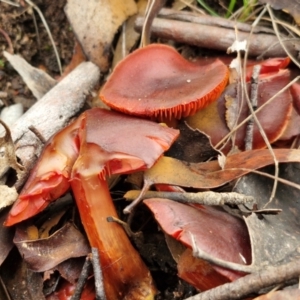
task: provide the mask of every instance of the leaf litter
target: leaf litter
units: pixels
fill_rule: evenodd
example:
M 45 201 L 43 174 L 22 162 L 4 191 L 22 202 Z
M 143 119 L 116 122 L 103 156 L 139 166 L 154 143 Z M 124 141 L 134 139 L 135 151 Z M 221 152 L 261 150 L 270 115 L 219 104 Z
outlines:
M 217 161 L 205 161 L 209 159 L 217 157 L 219 152 L 209 145 L 209 139 L 215 146 L 228 132 L 228 118 L 234 119 L 236 115 L 225 118 L 226 112 L 231 109 L 235 98 L 239 98 L 238 94 L 230 95 L 225 91 L 227 107 L 224 100 L 220 105 L 218 101 L 211 104 L 212 109 L 207 121 L 206 128 L 213 128 L 216 123 L 221 129 L 207 136 L 207 132 L 202 133 L 197 130 L 192 130 L 181 124 L 182 138 L 186 137 L 178 143 L 176 151 L 171 149 L 168 155 L 174 155 L 175 158 L 167 157 L 162 157 L 154 167 L 144 173 L 144 182 L 146 189 L 151 185 L 160 185 L 161 189 L 171 190 L 179 186 L 191 189 L 227 189 L 231 190 L 229 185 L 238 180 L 234 190 L 240 193 L 254 197 L 256 207 L 244 200 L 243 207 L 239 204 L 241 215 L 236 219 L 238 223 L 244 224 L 241 217 L 245 213 L 243 218 L 248 229 L 244 226 L 240 233 L 245 236 L 249 233 L 251 243 L 252 259 L 252 265 L 256 266 L 281 264 L 297 258 L 297 229 L 299 225 L 295 217 L 297 210 L 296 202 L 299 185 L 290 182 L 295 182 L 296 170 L 290 170 L 294 165 L 290 163 L 299 161 L 299 150 L 283 149 L 273 149 L 274 156 L 281 163 L 288 163 L 278 178 L 279 184 L 275 198 L 265 207 L 272 189 L 272 171 L 267 173 L 255 170 L 274 163 L 274 158 L 268 150 L 253 150 L 235 153 L 238 149 L 243 150 L 243 138 L 238 138 L 235 147 L 231 147 L 231 155 L 224 156 L 221 164 Z M 285 102 L 287 108 L 285 114 L 275 112 L 266 123 L 273 124 L 278 114 L 282 117 L 283 121 L 277 123 L 280 133 L 274 138 L 269 138 L 271 142 L 281 143 L 287 147 L 291 145 L 291 140 L 295 141 L 294 137 L 298 135 L 297 126 L 297 108 L 289 90 L 281 91 L 290 80 L 288 71 L 277 71 L 278 75 L 267 75 L 272 71 L 268 70 L 266 75 L 261 75 L 261 81 L 272 82 L 267 76 L 278 76 L 278 82 L 282 84 L 276 91 L 271 87 L 272 93 L 266 97 L 266 101 L 279 93 L 277 99 L 279 103 Z M 187 249 L 182 257 L 182 263 L 178 263 L 178 271 L 188 277 L 188 266 L 197 266 L 200 271 L 210 270 L 211 277 L 203 277 L 207 282 L 206 288 L 201 286 L 202 290 L 227 282 L 234 278 L 225 279 L 215 270 L 223 267 L 216 267 L 213 262 L 210 266 L 203 260 L 193 258 L 191 250 Z M 168 218 L 164 220 L 164 215 L 158 217 L 158 222 L 166 232 L 164 221 L 179 221 L 181 213 L 186 210 L 191 212 L 184 218 L 188 228 L 191 217 L 199 208 L 165 200 L 153 200 L 153 211 L 163 203 L 168 203 L 167 207 L 179 206 L 178 217 L 169 217 L 172 213 L 164 213 Z M 202 210 L 219 213 L 225 217 L 234 218 L 227 212 L 236 213 L 236 207 L 220 212 L 220 209 L 206 207 Z M 245 264 L 244 257 L 248 264 L 251 260 L 251 255 L 237 251 L 236 255 L 238 263 Z M 204 225 L 211 226 L 221 226 L 222 222 L 214 217 L 208 217 Z M 214 236 L 207 243 L 209 249 L 218 247 L 215 242 L 222 240 Z M 92 51 L 97 51 L 102 47 L 83 48 L 88 57 L 95 55 Z M 35 241 L 40 249 L 53 247 L 51 238 L 47 238 L 50 244 L 41 246 L 42 240 Z M 108 66 L 108 57 L 105 52 L 102 71 Z M 224 225 L 225 231 L 223 237 L 234 232 Z M 199 288 L 199 277 L 194 277 L 195 281 L 189 281 Z M 116 29 L 113 29 L 107 45 L 111 44 Z M 34 234 L 35 229 L 31 226 L 27 226 L 28 233 Z M 198 247 L 200 247 L 203 237 L 196 237 Z M 281 239 L 285 241 L 287 246 L 279 249 Z M 48 269 L 47 260 L 39 264 L 46 264 L 39 271 Z M 260 131 L 256 129 L 254 137 L 260 139 L 258 132 Z M 278 212 L 274 215 L 269 215 L 273 208 Z M 257 178 L 252 184 L 247 178 Z M 238 129 L 237 136 L 246 129 Z M 190 140 L 196 141 L 194 145 L 188 145 Z M 226 247 L 231 247 L 230 243 L 225 239 Z M 250 246 L 245 245 L 245 251 L 249 252 Z M 282 80 L 281 74 L 286 74 L 286 80 Z M 220 134 L 217 143 L 212 140 Z M 290 200 L 287 205 L 284 200 L 287 196 Z M 265 146 L 261 141 L 258 149 Z M 83 28 L 86 34 L 90 34 L 90 31 Z M 33 241 L 22 241 L 24 245 Z M 59 262 L 53 261 L 53 268 Z M 92 41 L 95 35 L 91 34 L 90 41 Z M 278 64 L 280 69 L 287 66 Z M 226 255 L 221 255 L 221 259 L 226 259 Z M 202 227 L 203 225 L 196 225 L 196 229 Z M 222 233 L 217 229 L 214 234 Z M 176 231 L 181 227 L 176 224 Z M 189 241 L 188 248 L 193 247 Z M 191 232 L 195 229 L 188 229 L 187 232 Z M 273 108 L 278 105 L 269 104 Z M 78 32 L 73 23 L 74 31 Z M 28 277 L 25 282 L 31 282 Z M 273 233 L 272 226 L 276 228 Z M 197 148 L 202 149 L 198 153 Z M 250 188 L 243 190 L 245 186 Z M 88 251 L 80 255 L 86 255 Z M 227 269 L 227 272 L 235 272 Z M 239 107 L 234 110 L 240 111 Z M 244 117 L 239 116 L 241 121 Z M 233 238 L 236 242 L 238 237 Z M 150 203 L 152 199 L 145 202 Z M 32 292 L 29 286 L 28 291 Z M 265 115 L 262 110 L 261 115 Z M 285 176 L 287 172 L 290 176 Z M 248 205 L 248 210 L 244 207 Z M 209 233 L 209 228 L 205 233 Z M 278 231 L 278 236 L 274 233 Z M 180 150 L 181 154 L 176 153 Z

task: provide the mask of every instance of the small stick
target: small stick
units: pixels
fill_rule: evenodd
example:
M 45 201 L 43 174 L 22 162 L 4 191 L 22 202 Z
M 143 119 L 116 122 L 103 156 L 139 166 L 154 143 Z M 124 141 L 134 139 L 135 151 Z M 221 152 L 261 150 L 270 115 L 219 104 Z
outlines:
M 144 47 L 150 43 L 151 27 L 153 20 L 156 16 L 159 11 L 164 4 L 166 0 L 149 0 L 147 4 L 147 6 L 145 14 L 145 19 L 141 35 L 141 43 L 140 47 Z
M 152 23 L 151 32 L 153 36 L 165 39 L 170 39 L 180 43 L 184 43 L 196 46 L 225 51 L 232 45 L 235 40 L 235 33 L 234 29 L 188 22 L 174 20 L 162 18 L 155 18 Z M 253 56 L 257 56 L 266 51 L 266 56 L 275 57 L 285 56 L 287 54 L 278 42 L 277 37 L 274 35 L 262 33 L 257 33 L 252 35 L 249 41 L 249 55 Z M 296 49 L 300 44 L 293 41 L 286 41 L 285 47 L 295 56 L 297 56 L 297 51 Z M 144 18 L 138 17 L 136 20 L 135 26 L 138 31 L 141 31 L 143 26 Z M 247 40 L 249 36 L 249 32 L 239 32 L 239 36 L 240 40 Z M 269 48 L 272 44 L 274 47 Z
M 12 298 L 10 296 L 6 286 L 3 281 L 1 275 L 0 277 L 0 284 L 3 291 L 4 295 L 5 296 L 7 300 L 12 300 Z
M 92 263 L 94 271 L 95 282 L 96 296 L 96 300 L 105 300 L 107 299 L 105 294 L 104 287 L 103 276 L 101 267 L 100 262 L 99 252 L 98 249 L 93 247 L 92 250 Z
M 164 198 L 180 202 L 187 203 L 194 203 L 206 205 L 214 205 L 237 204 L 235 205 L 250 203 L 254 202 L 254 198 L 252 196 L 248 196 L 233 192 L 229 193 L 219 193 L 210 191 L 194 193 L 187 193 L 167 192 L 163 192 L 149 191 L 141 194 L 141 199 L 158 198 Z M 136 191 L 133 190 L 128 192 L 123 196 L 128 200 L 132 200 L 140 195 L 140 191 Z
M 296 57 L 299 57 L 296 55 L 294 55 L 294 53 L 290 51 L 289 47 L 283 42 L 283 38 L 280 36 L 278 26 L 276 20 L 275 22 L 275 17 L 273 11 L 270 6 L 271 5 L 267 4 L 266 7 L 270 16 L 275 33 L 281 46 L 284 50 L 285 52 L 284 56 L 287 55 L 288 55 L 293 62 L 299 67 L 300 66 L 298 61 Z
M 205 15 L 188 11 L 178 11 L 173 9 L 163 8 L 158 12 L 158 17 L 182 21 L 195 23 L 205 25 L 217 26 L 226 28 L 235 29 L 235 27 L 238 31 L 249 32 L 251 31 L 252 27 L 250 24 L 234 21 L 224 18 L 211 16 L 209 15 Z M 273 30 L 267 27 L 258 26 L 254 29 L 254 33 L 262 32 L 267 33 L 274 34 Z
M 80 300 L 83 289 L 88 277 L 91 269 L 91 255 L 89 254 L 86 258 L 85 262 L 82 269 L 81 273 L 77 282 L 77 284 L 74 293 L 71 298 L 71 300 Z
M 12 54 L 14 53 L 13 45 L 11 40 L 8 34 L 1 28 L 0 29 L 0 33 L 3 35 L 7 42 L 9 47 L 8 50 L 9 53 Z
M 20 7 L 19 3 L 15 3 L 11 1 L 7 0 L 0 0 L 1 2 L 6 3 L 13 6 L 18 7 Z
M 134 236 L 134 232 L 131 229 L 129 225 L 125 222 L 115 217 L 111 216 L 107 217 L 107 222 L 114 222 L 122 226 L 128 236 L 130 237 Z
M 224 284 L 215 288 L 185 299 L 186 300 L 239 300 L 245 298 L 251 294 L 256 293 L 262 289 L 270 286 L 279 284 L 287 282 L 290 280 L 298 278 L 300 274 L 300 261 L 296 260 L 276 267 L 272 267 L 264 268 L 259 272 L 247 275 L 233 282 Z
M 130 214 L 134 209 L 143 199 L 143 195 L 149 190 L 150 186 L 150 184 L 149 183 L 145 183 L 142 189 L 136 197 L 134 197 L 134 201 L 124 208 L 123 213 L 126 214 Z
M 31 9 L 31 12 L 32 16 L 35 29 L 36 33 L 37 42 L 39 51 L 41 51 L 41 41 L 39 32 L 37 22 L 35 15 L 34 10 Z
M 38 130 L 37 128 L 32 125 L 28 127 L 29 130 L 34 133 L 39 140 L 44 144 L 46 144 L 47 141 L 43 136 Z
M 253 68 L 253 72 L 251 78 L 251 83 L 250 100 L 252 107 L 253 111 L 256 111 L 258 103 L 258 88 L 259 82 L 258 84 L 258 79 L 261 67 L 260 65 L 255 65 Z M 245 150 L 252 150 L 253 146 L 253 137 L 254 121 L 252 117 L 248 122 L 246 130 L 245 141 Z

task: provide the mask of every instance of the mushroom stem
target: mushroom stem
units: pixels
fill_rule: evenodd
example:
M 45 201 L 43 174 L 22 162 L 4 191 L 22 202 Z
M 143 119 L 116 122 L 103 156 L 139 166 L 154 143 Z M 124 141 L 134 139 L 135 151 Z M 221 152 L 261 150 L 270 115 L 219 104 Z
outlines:
M 112 200 L 110 194 L 106 180 L 101 179 L 98 175 L 100 173 L 87 174 L 86 169 L 80 167 L 81 164 L 75 164 L 73 171 L 73 178 L 71 184 L 79 210 L 82 222 L 89 239 L 91 246 L 99 249 L 100 258 L 104 281 L 104 286 L 107 299 L 152 299 L 155 293 L 155 289 L 149 272 L 136 250 L 134 249 L 122 227 L 118 224 L 114 222 L 107 222 L 107 217 L 110 216 L 118 217 Z

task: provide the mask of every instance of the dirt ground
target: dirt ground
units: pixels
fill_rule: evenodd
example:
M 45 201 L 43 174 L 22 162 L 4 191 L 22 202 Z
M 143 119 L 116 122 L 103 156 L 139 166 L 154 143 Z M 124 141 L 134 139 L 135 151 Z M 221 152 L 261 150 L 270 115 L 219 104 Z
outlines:
M 35 100 L 31 93 L 23 82 L 21 78 L 5 60 L 1 52 L 5 50 L 15 54 L 19 54 L 28 62 L 32 65 L 43 69 L 52 76 L 55 77 L 59 75 L 59 69 L 49 37 L 43 24 L 40 17 L 34 9 L 23 2 L 23 6 L 17 7 L 1 2 L 0 5 L 0 22 L 1 26 L 0 30 L 0 45 L 1 49 L 0 60 L 0 86 L 1 96 L 0 98 L 5 106 L 15 103 L 23 103 L 25 110 L 35 102 Z M 42 12 L 46 20 L 56 45 L 61 61 L 63 68 L 68 65 L 72 56 L 74 41 L 74 36 L 63 10 L 66 1 L 52 1 L 48 0 L 44 1 L 39 0 L 34 2 Z

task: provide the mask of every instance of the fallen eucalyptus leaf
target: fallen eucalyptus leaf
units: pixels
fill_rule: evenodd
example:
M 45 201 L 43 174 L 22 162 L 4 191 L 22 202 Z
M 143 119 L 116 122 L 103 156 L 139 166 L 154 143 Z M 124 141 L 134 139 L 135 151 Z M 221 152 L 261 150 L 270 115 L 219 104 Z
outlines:
M 106 72 L 109 67 L 109 61 L 113 39 L 119 28 L 126 19 L 137 12 L 136 3 L 132 0 L 112 0 L 90 1 L 83 3 L 79 0 L 70 0 L 66 3 L 65 12 L 76 36 L 89 60 L 96 64 L 100 68 L 101 72 Z
M 293 16 L 295 20 L 298 25 L 300 24 L 300 5 L 299 1 L 281 0 L 260 0 L 259 2 L 263 3 L 270 4 L 273 9 L 277 10 L 281 9 L 287 12 Z
M 203 163 L 189 163 L 168 157 L 161 157 L 155 165 L 144 173 L 144 181 L 145 185 L 161 184 L 176 185 L 184 187 L 189 187 L 201 189 L 214 188 L 221 186 L 255 170 L 274 163 L 273 157 L 269 150 L 263 149 L 257 150 L 246 151 L 227 156 L 224 168 L 222 170 L 217 160 Z M 276 157 L 279 162 L 296 162 L 300 161 L 300 150 L 296 149 L 273 149 Z
M 257 200 L 258 209 L 279 209 L 283 211 L 275 215 L 253 213 L 245 219 L 249 232 L 251 241 L 253 265 L 259 266 L 263 264 L 268 265 L 273 265 L 285 263 L 299 257 L 300 241 L 300 223 L 299 219 L 300 209 L 299 201 L 300 197 L 300 191 L 291 187 L 279 183 L 275 197 L 272 202 L 265 206 L 269 201 L 270 194 L 273 187 L 273 180 L 253 174 L 250 174 L 240 179 L 234 189 L 237 192 L 252 196 Z M 300 163 L 291 163 L 281 167 L 280 177 L 300 183 Z M 271 174 L 274 171 L 272 167 L 267 167 Z M 252 206 L 245 205 L 251 209 Z
M 50 76 L 42 70 L 33 67 L 29 64 L 21 57 L 18 55 L 13 55 L 5 51 L 2 53 L 5 57 L 19 74 L 20 74 L 22 78 L 35 97 L 38 99 L 42 98 L 57 82 Z
M 89 245 L 85 237 L 71 224 L 69 222 L 48 238 L 35 240 L 33 241 L 28 239 L 27 229 L 24 225 L 20 225 L 17 227 L 14 242 L 27 263 L 30 269 L 38 272 L 42 272 L 53 268 L 62 262 L 70 258 L 75 257 L 86 256 L 90 251 Z

